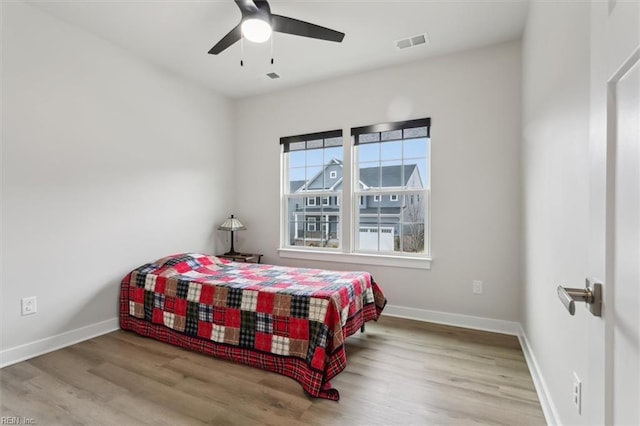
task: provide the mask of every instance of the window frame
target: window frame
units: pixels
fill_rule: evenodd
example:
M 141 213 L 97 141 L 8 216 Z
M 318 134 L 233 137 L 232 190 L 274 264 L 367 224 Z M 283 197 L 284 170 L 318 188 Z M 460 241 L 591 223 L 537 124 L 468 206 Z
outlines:
M 334 189 L 335 183 L 326 189 L 324 187 L 319 190 L 306 188 L 306 184 L 311 181 L 305 173 L 306 178 L 305 182 L 298 190 L 304 187 L 304 191 L 300 192 L 291 191 L 290 185 L 288 157 L 286 154 L 292 151 L 307 151 L 315 149 L 320 149 L 340 147 L 344 154 L 344 139 L 342 130 L 335 130 L 331 131 L 307 134 L 280 138 L 280 144 L 284 147 L 281 151 L 281 209 L 280 250 L 340 251 L 342 242 L 342 208 L 339 202 L 335 205 L 331 205 L 331 198 L 335 197 L 338 201 L 342 196 L 342 190 Z M 330 218 L 335 218 L 336 230 L 330 234 L 335 235 L 330 241 L 336 240 L 339 242 L 337 247 L 320 245 L 312 247 L 306 245 L 307 243 L 314 244 L 329 244 L 330 240 L 325 241 L 323 236 L 308 236 L 306 232 L 324 232 L 317 229 L 330 229 L 333 222 Z M 299 198 L 308 200 L 300 204 L 306 206 L 300 211 L 289 211 L 290 201 Z M 299 246 L 288 242 L 291 238 L 301 239 L 305 245 Z M 302 149 L 290 149 L 291 145 L 302 142 L 307 146 Z M 302 215 L 305 226 L 298 228 L 299 221 L 297 217 Z M 328 144 L 328 140 L 336 139 L 340 138 L 340 144 Z M 308 167 L 314 168 L 318 165 L 305 163 L 304 167 L 308 173 Z M 311 143 L 316 145 L 322 139 L 322 146 L 307 147 Z M 324 173 L 327 163 L 323 159 L 322 171 L 318 173 Z M 326 227 L 323 227 L 322 216 L 326 216 Z M 293 214 L 296 218 L 292 221 L 288 214 Z M 312 207 L 314 211 L 307 211 L 306 207 Z M 319 216 L 320 220 L 314 217 L 311 223 L 311 216 Z M 328 208 L 332 211 L 325 212 L 324 208 Z M 299 236 L 300 231 L 304 232 L 301 238 Z
M 343 137 L 343 162 L 342 177 L 344 189 L 339 194 L 327 193 L 318 196 L 337 196 L 336 206 L 344 205 L 339 210 L 338 220 L 340 248 L 292 246 L 287 245 L 285 239 L 286 232 L 286 212 L 282 210 L 281 243 L 277 253 L 283 258 L 313 260 L 357 264 L 422 269 L 430 269 L 432 260 L 431 251 L 431 173 L 432 166 L 431 155 L 431 118 L 350 128 L 351 138 Z M 357 209 L 367 203 L 365 196 L 358 194 L 355 180 L 357 175 L 356 140 L 358 133 L 384 132 L 396 129 L 410 129 L 416 127 L 426 127 L 428 140 L 426 156 L 426 188 L 412 191 L 419 192 L 418 199 L 424 194 L 424 253 L 402 252 L 363 252 L 357 250 Z M 381 187 L 380 195 L 389 195 L 391 201 L 396 202 L 401 199 L 396 188 L 386 190 Z M 281 153 L 282 182 L 288 185 L 286 178 L 287 165 L 283 153 Z M 299 194 L 300 197 L 313 194 Z M 396 201 L 392 201 L 392 196 L 396 196 Z
M 395 257 L 414 256 L 431 260 L 430 229 L 431 153 L 430 118 L 425 118 L 398 122 L 377 124 L 353 128 L 351 130 L 352 157 L 350 162 L 353 185 L 350 192 L 352 196 L 371 196 L 378 207 L 377 213 L 366 213 L 363 217 L 360 207 L 353 202 L 351 229 L 353 245 L 352 252 L 376 255 L 381 254 Z M 395 159 L 382 156 L 384 144 L 402 141 L 404 146 L 404 141 L 427 138 L 427 149 L 425 153 L 425 167 L 422 187 L 409 187 L 407 178 L 404 174 L 409 163 L 405 162 L 405 156 L 403 150 L 398 164 L 401 168 L 400 176 L 404 178 L 398 182 L 398 186 L 383 186 L 382 173 L 377 179 L 377 186 L 370 188 L 366 185 L 376 184 L 375 180 L 371 183 L 361 181 L 361 166 L 369 161 L 362 163 L 358 157 L 360 145 L 378 145 L 380 150 L 377 162 L 381 174 L 385 163 L 392 166 Z M 424 194 L 418 215 L 422 217 L 422 228 L 420 222 L 406 221 L 402 208 L 399 213 L 388 215 L 382 211 L 382 202 L 384 195 L 398 194 L 405 200 L 410 193 L 413 199 L 415 194 L 420 200 L 420 194 Z M 372 223 L 377 223 L 381 230 L 383 225 L 398 227 L 396 237 L 387 250 L 381 246 L 382 240 L 378 239 L 377 248 L 370 248 L 361 246 L 361 237 L 360 228 L 367 223 L 366 217 L 373 219 Z M 419 225 L 419 232 L 423 234 L 420 240 L 422 245 L 411 238 L 412 233 L 404 234 L 405 227 L 411 228 Z M 404 251 L 405 244 L 412 245 L 422 248 L 422 252 Z M 409 129 L 425 128 L 424 134 L 416 134 Z M 358 189 L 358 183 L 362 183 L 363 187 Z M 406 235 L 410 236 L 408 240 L 404 239 Z M 387 140 L 384 136 L 391 136 Z M 412 157 L 406 157 L 409 161 Z

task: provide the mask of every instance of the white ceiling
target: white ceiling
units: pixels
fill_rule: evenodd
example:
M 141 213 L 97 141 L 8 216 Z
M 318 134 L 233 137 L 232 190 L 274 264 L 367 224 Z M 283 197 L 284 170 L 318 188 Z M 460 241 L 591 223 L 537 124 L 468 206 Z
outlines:
M 377 0 L 327 0 L 269 1 L 273 13 L 307 21 L 344 32 L 346 36 L 341 44 L 276 33 L 273 40 L 275 65 L 270 65 L 270 42 L 259 45 L 244 41 L 244 67 L 240 66 L 240 42 L 216 56 L 207 54 L 208 50 L 240 21 L 240 12 L 233 0 L 145 0 L 39 1 L 33 0 L 29 2 L 70 23 L 225 95 L 236 98 L 259 94 L 357 72 L 502 42 L 519 38 L 524 28 L 528 5 L 528 0 L 415 0 L 411 1 Z M 420 33 L 428 33 L 430 43 L 403 50 L 397 50 L 393 41 Z M 282 77 L 273 81 L 265 75 L 274 71 Z

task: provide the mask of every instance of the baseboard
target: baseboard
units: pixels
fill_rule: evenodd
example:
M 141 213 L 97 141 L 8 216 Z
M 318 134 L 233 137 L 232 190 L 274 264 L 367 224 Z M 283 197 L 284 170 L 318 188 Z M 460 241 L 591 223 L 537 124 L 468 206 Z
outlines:
M 119 322 L 118 318 L 113 318 L 108 320 L 63 333 L 36 341 L 0 351 L 0 368 L 26 360 L 73 344 L 99 336 L 119 329 Z
M 383 314 L 390 316 L 415 320 L 435 323 L 492 332 L 517 336 L 520 334 L 521 328 L 520 324 L 512 321 L 508 321 L 451 313 L 413 308 L 393 305 L 387 305 L 384 310 Z
M 541 405 L 546 422 L 549 425 L 560 425 L 559 417 L 555 405 L 552 400 L 546 384 L 525 333 L 521 326 L 518 336 L 524 355 L 527 364 Z

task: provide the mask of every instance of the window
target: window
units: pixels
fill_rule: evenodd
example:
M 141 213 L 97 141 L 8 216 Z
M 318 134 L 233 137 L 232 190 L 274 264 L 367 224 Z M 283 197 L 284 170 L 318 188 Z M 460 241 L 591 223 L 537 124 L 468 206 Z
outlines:
M 428 238 L 427 232 L 428 208 L 429 174 L 428 169 L 429 165 L 430 119 L 424 119 L 398 123 L 393 123 L 355 128 L 351 130 L 355 147 L 354 170 L 356 186 L 352 190 L 356 196 L 373 196 L 374 201 L 382 200 L 384 195 L 388 195 L 391 203 L 380 202 L 372 206 L 361 206 L 354 203 L 355 215 L 355 252 L 391 253 L 396 254 L 428 254 Z M 364 233 L 360 229 L 378 228 L 379 232 L 372 238 L 372 232 Z
M 287 249 L 305 248 L 305 253 L 338 252 L 330 259 L 348 262 L 350 253 L 359 254 L 358 262 L 379 262 L 380 257 L 399 259 L 422 266 L 429 255 L 430 161 L 430 118 L 352 128 L 350 142 L 344 147 L 341 130 L 282 138 L 280 142 L 283 147 L 283 166 L 282 251 L 293 257 L 303 256 Z M 345 219 L 340 206 L 345 199 L 353 213 Z M 352 150 L 351 163 L 343 164 L 343 153 Z M 343 192 L 343 178 L 350 190 Z
M 341 248 L 340 232 L 341 222 L 341 212 L 338 200 L 341 198 L 342 188 L 338 182 L 331 180 L 331 172 L 327 173 L 327 168 L 342 167 L 343 151 L 342 130 L 332 131 L 281 138 L 280 142 L 283 147 L 283 206 L 282 247 L 332 249 Z M 330 199 L 335 198 L 337 202 L 331 206 Z
M 307 231 L 314 232 L 316 231 L 316 222 L 317 218 L 315 217 L 308 217 L 307 220 Z

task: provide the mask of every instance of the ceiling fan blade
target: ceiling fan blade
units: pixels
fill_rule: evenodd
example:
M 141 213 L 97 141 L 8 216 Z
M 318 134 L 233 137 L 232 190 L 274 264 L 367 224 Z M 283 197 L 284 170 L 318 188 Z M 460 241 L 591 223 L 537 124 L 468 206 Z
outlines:
M 250 16 L 259 12 L 265 5 L 268 9 L 268 3 L 263 0 L 255 0 L 257 1 L 249 0 L 234 0 L 236 4 L 240 10 L 243 18 L 247 16 Z
M 220 53 L 241 39 L 241 27 L 239 23 L 235 28 L 234 28 L 218 42 L 215 46 L 210 49 L 208 53 L 216 55 Z
M 346 34 L 334 30 L 310 23 L 287 17 L 275 14 L 271 14 L 271 19 L 273 30 L 277 32 L 318 39 L 336 42 L 341 42 Z

